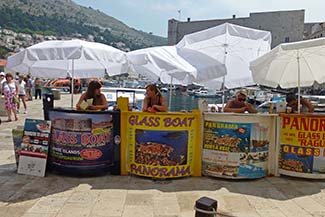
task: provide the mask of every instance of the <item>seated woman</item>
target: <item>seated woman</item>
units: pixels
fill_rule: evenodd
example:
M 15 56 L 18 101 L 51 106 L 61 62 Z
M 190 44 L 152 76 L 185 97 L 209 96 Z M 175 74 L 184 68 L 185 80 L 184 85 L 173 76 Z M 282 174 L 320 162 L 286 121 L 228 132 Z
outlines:
M 293 94 L 288 94 L 286 97 L 287 106 L 291 107 L 292 111 L 293 112 L 291 113 L 298 112 L 298 98 Z M 300 98 L 301 109 L 300 112 L 303 113 L 310 113 L 314 112 L 314 107 L 309 101 L 309 100 L 304 98 Z
M 162 96 L 157 87 L 155 84 L 151 84 L 146 87 L 146 96 L 143 103 L 143 107 L 142 111 L 155 112 L 166 112 L 167 110 L 167 105 L 166 100 L 164 96 Z
M 84 94 L 82 94 L 76 106 L 78 110 L 82 109 L 91 110 L 106 110 L 108 107 L 108 103 L 105 96 L 100 92 L 100 88 L 102 87 L 101 83 L 98 81 L 94 80 L 89 83 L 87 90 Z M 91 103 L 90 105 L 86 105 L 86 107 L 83 107 L 84 102 L 85 103 Z M 91 102 L 92 100 L 92 104 Z

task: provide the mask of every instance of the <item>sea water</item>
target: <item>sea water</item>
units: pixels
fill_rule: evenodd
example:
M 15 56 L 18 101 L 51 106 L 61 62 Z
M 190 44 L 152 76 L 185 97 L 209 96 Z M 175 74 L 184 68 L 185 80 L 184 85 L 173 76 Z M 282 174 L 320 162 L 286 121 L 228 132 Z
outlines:
M 216 96 L 212 98 L 202 98 L 194 96 L 189 95 L 186 93 L 182 93 L 178 91 L 174 92 L 176 93 L 171 94 L 171 101 L 169 100 L 170 96 L 169 92 L 163 93 L 163 95 L 166 99 L 169 111 L 182 111 L 184 110 L 189 111 L 194 109 L 198 109 L 198 103 L 199 99 L 203 99 L 207 100 L 209 104 L 214 104 L 221 103 L 221 99 L 222 100 L 220 96 Z M 170 102 L 170 106 L 169 104 Z

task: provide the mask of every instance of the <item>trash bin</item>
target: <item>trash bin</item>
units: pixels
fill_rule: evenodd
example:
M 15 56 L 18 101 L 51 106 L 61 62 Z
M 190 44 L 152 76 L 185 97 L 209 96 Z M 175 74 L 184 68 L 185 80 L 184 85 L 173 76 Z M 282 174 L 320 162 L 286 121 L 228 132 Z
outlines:
M 54 95 L 54 100 L 60 100 L 61 96 L 60 90 L 58 89 L 52 89 L 53 97 Z
M 44 120 L 49 120 L 49 110 L 52 109 L 53 109 L 54 105 L 54 95 L 51 93 L 45 93 L 47 94 L 43 94 L 43 106 L 44 116 Z

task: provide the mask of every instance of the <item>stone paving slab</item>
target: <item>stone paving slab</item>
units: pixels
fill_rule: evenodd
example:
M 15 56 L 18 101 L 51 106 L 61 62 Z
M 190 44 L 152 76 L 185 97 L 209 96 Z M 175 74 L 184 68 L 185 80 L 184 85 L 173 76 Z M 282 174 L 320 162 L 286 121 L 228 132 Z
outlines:
M 17 174 L 11 135 L 11 130 L 17 126 L 23 126 L 25 118 L 36 118 L 43 119 L 42 100 L 28 101 L 28 114 L 19 114 L 18 122 L 4 122 L 7 117 L 0 117 L 3 122 L 0 126 L 0 217 L 83 217 L 188 217 L 196 215 L 193 209 L 196 200 L 203 196 L 218 200 L 218 216 L 225 217 L 275 217 L 300 217 L 318 217 L 325 216 L 325 180 L 310 180 L 287 177 L 271 177 L 255 180 L 228 180 L 205 177 L 193 177 L 160 181 L 134 176 L 116 176 L 110 175 L 83 178 L 62 176 L 48 172 L 44 178 Z M 66 106 L 70 104 L 70 95 L 62 95 L 61 100 L 55 101 L 55 106 Z M 80 95 L 75 95 L 75 103 Z

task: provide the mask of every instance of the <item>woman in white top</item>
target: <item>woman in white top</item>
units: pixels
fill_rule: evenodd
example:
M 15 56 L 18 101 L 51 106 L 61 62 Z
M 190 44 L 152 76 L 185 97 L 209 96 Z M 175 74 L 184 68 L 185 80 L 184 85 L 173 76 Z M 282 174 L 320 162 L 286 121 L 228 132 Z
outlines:
M 24 114 L 28 113 L 27 112 L 26 97 L 26 82 L 24 81 L 24 77 L 23 75 L 19 75 L 18 88 L 19 103 L 18 103 L 17 107 L 17 111 L 19 114 L 20 105 L 20 101 L 22 101 L 24 108 Z
M 13 79 L 13 75 L 9 73 L 7 73 L 5 77 L 6 79 L 2 86 L 2 92 L 4 93 L 5 101 L 5 109 L 7 113 L 8 117 L 8 121 L 12 121 L 11 116 L 12 112 L 13 113 L 16 121 L 18 120 L 18 117 L 16 111 L 16 105 L 13 101 L 13 97 L 16 96 L 17 96 L 18 85 L 17 84 Z

